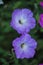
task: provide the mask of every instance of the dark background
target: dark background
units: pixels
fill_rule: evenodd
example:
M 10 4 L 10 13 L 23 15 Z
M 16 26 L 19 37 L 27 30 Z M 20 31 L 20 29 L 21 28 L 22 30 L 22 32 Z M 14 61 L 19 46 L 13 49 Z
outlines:
M 0 5 L 0 65 L 37 65 L 41 63 L 43 63 L 43 27 L 42 29 L 38 23 L 39 16 L 42 12 L 43 14 L 43 9 L 41 8 L 39 4 L 41 2 L 39 1 L 43 1 L 41 0 L 3 0 L 4 4 L 2 5 Z M 32 11 L 34 14 L 34 16 L 36 20 L 36 27 L 35 28 L 31 30 L 29 34 L 36 40 L 38 45 L 37 46 L 36 53 L 34 57 L 30 59 L 24 59 L 20 60 L 22 59 L 17 59 L 15 55 L 15 54 L 12 49 L 13 47 L 12 48 L 12 43 L 13 39 L 14 39 L 20 36 L 17 32 L 18 31 L 16 31 L 12 28 L 10 27 L 10 23 L 13 10 L 17 8 L 27 8 L 31 10 L 32 10 Z

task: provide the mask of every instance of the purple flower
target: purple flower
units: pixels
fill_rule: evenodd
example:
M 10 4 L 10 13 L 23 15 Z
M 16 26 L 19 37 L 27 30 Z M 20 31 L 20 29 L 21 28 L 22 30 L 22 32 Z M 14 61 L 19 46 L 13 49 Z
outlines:
M 39 23 L 42 28 L 43 28 L 43 12 L 41 15 L 40 13 L 39 19 Z
M 17 9 L 13 11 L 12 15 L 12 19 L 10 23 L 11 27 L 12 27 L 20 34 L 22 34 L 26 32 L 26 33 L 30 31 L 30 29 L 33 29 L 35 27 L 36 23 L 35 18 L 33 16 L 33 12 L 32 14 L 31 10 L 27 9 Z
M 23 59 L 24 58 L 32 58 L 34 56 L 36 47 L 37 47 L 37 43 L 33 38 L 32 39 L 30 35 L 26 34 L 23 35 L 19 38 L 15 38 L 17 39 L 13 40 L 12 45 L 13 45 L 13 49 L 15 50 L 16 57 L 19 58 Z
M 40 4 L 41 7 L 43 7 L 43 1 L 41 1 Z

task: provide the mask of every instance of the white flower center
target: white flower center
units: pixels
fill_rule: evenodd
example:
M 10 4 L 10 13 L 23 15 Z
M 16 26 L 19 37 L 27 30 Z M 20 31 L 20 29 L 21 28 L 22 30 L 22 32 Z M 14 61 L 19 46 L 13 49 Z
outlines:
M 26 21 L 26 19 L 21 18 L 19 21 L 20 24 L 24 24 Z
M 24 51 L 25 50 L 27 49 L 27 45 L 23 43 L 22 45 L 21 43 L 21 47 Z
M 23 23 L 20 19 L 19 22 L 20 24 L 24 24 Z

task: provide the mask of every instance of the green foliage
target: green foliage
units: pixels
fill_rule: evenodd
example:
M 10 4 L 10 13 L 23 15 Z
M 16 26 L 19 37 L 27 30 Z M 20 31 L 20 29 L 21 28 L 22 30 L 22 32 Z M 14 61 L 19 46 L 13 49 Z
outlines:
M 40 0 L 27 0 L 29 1 L 25 0 L 18 0 L 20 1 L 14 0 L 8 0 L 10 1 L 6 0 L 2 0 L 4 1 L 4 5 L 0 5 L 0 65 L 37 65 L 42 62 L 43 62 L 43 28 L 40 27 L 38 21 L 40 12 L 41 13 L 43 13 L 43 11 L 40 7 L 39 4 Z M 34 16 L 36 20 L 36 27 L 32 30 L 31 30 L 29 34 L 37 41 L 38 45 L 36 51 L 36 55 L 31 59 L 17 59 L 14 52 L 13 52 L 12 48 L 12 44 L 11 44 L 13 39 L 14 39 L 20 35 L 16 32 L 18 31 L 13 30 L 10 26 L 11 16 L 14 9 L 16 9 L 17 8 L 28 8 L 32 10 L 34 14 Z

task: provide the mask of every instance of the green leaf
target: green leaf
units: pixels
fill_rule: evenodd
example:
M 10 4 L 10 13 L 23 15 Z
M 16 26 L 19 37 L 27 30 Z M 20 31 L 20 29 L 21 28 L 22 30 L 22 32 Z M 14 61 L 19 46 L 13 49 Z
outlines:
M 43 32 L 43 28 L 40 27 L 40 32 Z
M 35 17 L 38 22 L 39 16 L 39 15 L 40 14 L 36 13 Z
M 2 32 L 8 32 L 12 30 L 9 23 L 7 21 L 2 23 L 3 27 L 2 28 Z
M 38 45 L 37 50 L 42 49 L 43 49 L 43 39 L 39 40 L 41 39 L 37 40 Z
M 0 35 L 0 41 L 4 40 L 5 36 L 4 38 L 4 35 Z
M 9 65 L 9 64 L 5 59 L 1 58 L 0 59 L 0 63 L 1 61 L 2 65 Z

